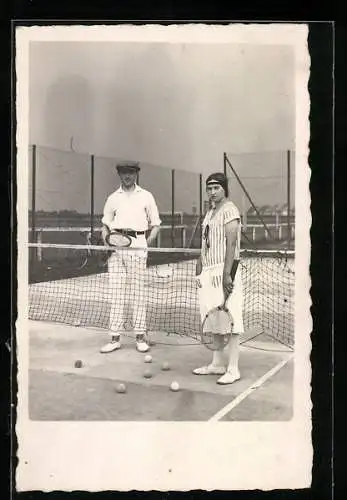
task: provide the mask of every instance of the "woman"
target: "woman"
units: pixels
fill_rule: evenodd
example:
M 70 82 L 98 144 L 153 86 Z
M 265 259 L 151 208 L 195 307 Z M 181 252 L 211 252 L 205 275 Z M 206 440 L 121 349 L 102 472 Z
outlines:
M 228 181 L 223 173 L 213 173 L 206 179 L 206 189 L 210 204 L 210 208 L 203 222 L 203 240 L 201 254 L 196 267 L 196 273 L 199 285 L 200 312 L 202 322 L 209 310 L 223 303 L 225 295 L 229 294 L 226 305 L 234 319 L 234 328 L 228 345 L 222 350 L 213 351 L 213 358 L 210 364 L 194 369 L 193 373 L 197 375 L 222 375 L 216 382 L 223 385 L 230 384 L 240 379 L 239 362 L 239 342 L 240 336 L 243 332 L 243 317 L 242 312 L 243 304 L 242 291 L 241 270 L 239 266 L 233 283 L 231 276 L 231 271 L 234 259 L 240 259 L 241 224 L 239 210 L 228 198 Z

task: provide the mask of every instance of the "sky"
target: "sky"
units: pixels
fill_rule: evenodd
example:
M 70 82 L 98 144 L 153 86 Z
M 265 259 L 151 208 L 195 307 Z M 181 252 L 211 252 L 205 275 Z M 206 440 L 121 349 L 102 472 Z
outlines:
M 29 85 L 30 110 L 29 117 L 30 143 L 66 151 L 81 152 L 81 158 L 76 162 L 69 160 L 66 165 L 83 163 L 83 155 L 93 154 L 97 157 L 132 159 L 153 166 L 141 169 L 144 187 L 151 187 L 166 211 L 171 189 L 167 184 L 171 177 L 166 169 L 182 171 L 177 174 L 177 204 L 185 209 L 198 202 L 198 175 L 223 170 L 223 153 L 228 151 L 242 178 L 277 175 L 278 180 L 284 171 L 277 161 L 278 152 L 294 148 L 295 126 L 295 100 L 294 89 L 295 65 L 293 49 L 289 46 L 232 44 L 185 44 L 113 42 L 30 42 Z M 88 180 L 82 167 L 76 167 L 74 174 L 56 154 L 48 151 L 38 164 L 39 208 L 46 209 L 60 204 L 80 211 L 88 205 Z M 98 190 L 97 203 L 101 206 L 107 193 L 117 187 L 117 179 L 105 160 L 104 170 L 98 169 Z M 280 203 L 282 198 L 273 181 L 266 189 L 264 179 L 256 189 L 254 196 L 259 203 Z M 65 169 L 69 174 L 59 175 Z M 274 155 L 266 153 L 274 150 Z

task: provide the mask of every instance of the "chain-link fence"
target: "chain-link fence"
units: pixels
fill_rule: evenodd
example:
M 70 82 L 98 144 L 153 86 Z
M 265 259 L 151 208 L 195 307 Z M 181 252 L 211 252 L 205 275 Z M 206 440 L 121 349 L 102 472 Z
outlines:
M 295 236 L 295 155 L 293 151 L 271 151 L 240 154 L 224 153 L 224 171 L 228 177 L 230 197 L 238 207 L 241 213 L 243 229 L 243 247 L 272 248 L 294 248 Z
M 48 243 L 86 244 L 88 234 L 100 234 L 101 222 L 104 204 L 109 194 L 118 188 L 119 180 L 115 166 L 122 158 L 108 158 L 32 145 L 29 151 L 29 226 L 30 230 L 29 241 Z M 202 176 L 197 173 L 188 172 L 177 169 L 173 170 L 144 162 L 140 162 L 141 169 L 138 181 L 141 186 L 152 193 L 159 209 L 162 225 L 157 241 L 157 246 L 165 248 L 198 248 L 201 242 L 200 223 L 203 208 L 202 197 Z
M 118 188 L 119 180 L 115 167 L 118 161 L 125 158 L 111 158 L 58 150 L 51 148 L 32 145 L 29 151 L 29 175 L 28 182 L 29 204 L 29 241 L 53 243 L 84 244 L 88 233 L 100 235 L 101 221 L 104 204 L 108 195 Z M 243 248 L 293 248 L 295 233 L 295 155 L 291 150 L 240 154 L 224 153 L 224 171 L 229 178 L 230 196 L 241 212 L 243 228 Z M 199 248 L 201 244 L 201 220 L 208 207 L 202 174 L 177 169 L 173 170 L 141 161 L 139 184 L 152 193 L 156 200 L 162 221 L 162 226 L 157 241 L 157 246 L 165 248 Z

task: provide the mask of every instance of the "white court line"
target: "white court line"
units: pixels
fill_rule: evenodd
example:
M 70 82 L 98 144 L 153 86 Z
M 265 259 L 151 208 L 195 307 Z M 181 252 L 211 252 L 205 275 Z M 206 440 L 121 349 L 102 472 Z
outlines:
M 286 358 L 276 365 L 276 366 L 266 373 L 228 404 L 214 415 L 207 421 L 211 422 L 215 422 L 220 420 L 228 413 L 238 405 L 245 399 L 255 390 L 259 388 L 262 384 L 274 375 L 288 363 L 293 357 L 292 355 Z

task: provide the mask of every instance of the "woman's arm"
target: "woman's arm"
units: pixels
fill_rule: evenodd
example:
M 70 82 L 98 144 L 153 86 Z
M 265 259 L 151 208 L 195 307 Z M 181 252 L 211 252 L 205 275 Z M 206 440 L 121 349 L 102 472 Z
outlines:
M 226 294 L 230 294 L 233 289 L 233 281 L 231 277 L 231 272 L 234 260 L 237 241 L 238 232 L 240 223 L 238 219 L 234 219 L 225 225 L 226 243 L 226 251 L 224 263 L 223 274 L 223 288 Z
M 202 271 L 202 267 L 201 256 L 199 256 L 198 260 L 197 258 L 196 269 L 196 275 L 198 276 Z

